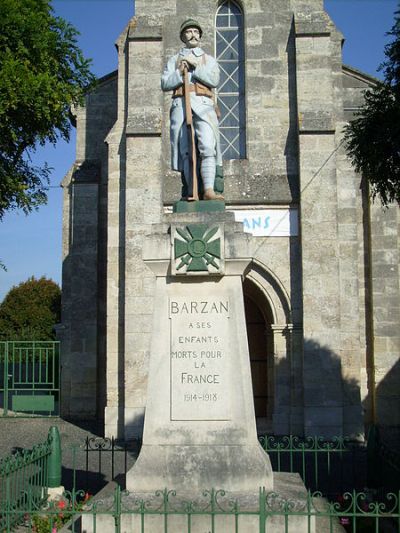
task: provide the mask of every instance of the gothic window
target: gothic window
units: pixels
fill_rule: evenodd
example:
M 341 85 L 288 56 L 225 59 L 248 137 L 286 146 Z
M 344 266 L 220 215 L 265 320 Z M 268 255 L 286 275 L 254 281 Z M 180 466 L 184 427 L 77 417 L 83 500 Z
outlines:
M 231 0 L 226 0 L 218 7 L 216 18 L 216 56 L 220 67 L 221 77 L 218 89 L 218 105 L 221 113 L 220 122 L 220 136 L 223 159 L 244 159 L 246 155 L 245 150 L 246 139 L 245 112 L 245 86 L 244 63 L 244 39 L 243 12 L 237 3 Z

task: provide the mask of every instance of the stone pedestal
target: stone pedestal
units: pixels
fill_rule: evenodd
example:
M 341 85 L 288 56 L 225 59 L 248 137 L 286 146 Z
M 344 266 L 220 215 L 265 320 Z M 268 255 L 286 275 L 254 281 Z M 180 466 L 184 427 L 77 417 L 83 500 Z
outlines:
M 273 479 L 269 458 L 257 441 L 241 277 L 250 259 L 238 258 L 236 254 L 238 239 L 248 238 L 241 232 L 236 232 L 235 223 L 207 222 L 207 214 L 188 214 L 189 222 L 172 225 L 169 236 L 165 228 L 155 227 L 154 233 L 147 238 L 144 261 L 157 275 L 155 311 L 153 325 L 147 401 L 142 450 L 136 463 L 127 475 L 127 490 L 134 492 L 153 492 L 164 487 L 198 493 L 204 489 L 219 488 L 236 492 L 257 490 L 260 485 L 272 491 Z
M 145 263 L 156 274 L 156 286 L 147 400 L 142 448 L 137 462 L 127 474 L 126 485 L 129 492 L 98 495 L 99 504 L 96 508 L 96 528 L 107 533 L 115 529 L 115 516 L 109 511 L 113 508 L 122 511 L 119 520 L 121 533 L 144 529 L 156 533 L 168 530 L 172 533 L 217 531 L 221 533 L 230 533 L 237 529 L 244 533 L 253 533 L 262 529 L 277 533 L 288 527 L 290 531 L 315 533 L 315 513 L 309 512 L 310 500 L 298 474 L 272 473 L 269 457 L 262 449 L 257 439 L 250 366 L 242 289 L 242 277 L 250 261 L 247 236 L 228 214 L 178 213 L 168 217 L 169 224 L 154 225 L 152 234 L 147 236 L 143 254 Z M 89 533 L 94 530 L 92 516 L 82 516 L 82 528 Z

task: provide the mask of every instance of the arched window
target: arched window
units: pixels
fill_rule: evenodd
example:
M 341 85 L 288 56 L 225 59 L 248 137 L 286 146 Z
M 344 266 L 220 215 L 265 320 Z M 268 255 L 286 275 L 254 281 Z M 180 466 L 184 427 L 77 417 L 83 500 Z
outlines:
M 216 17 L 216 55 L 221 71 L 221 78 L 218 90 L 218 105 L 221 113 L 220 122 L 220 134 L 223 159 L 245 159 L 246 152 L 245 100 L 244 45 L 244 36 L 243 13 L 238 4 L 231 0 L 226 0 L 219 6 Z

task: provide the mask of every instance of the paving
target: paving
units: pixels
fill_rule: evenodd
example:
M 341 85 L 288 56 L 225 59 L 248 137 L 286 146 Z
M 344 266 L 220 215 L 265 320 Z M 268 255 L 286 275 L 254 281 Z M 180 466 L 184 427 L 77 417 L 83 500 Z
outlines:
M 78 424 L 69 422 L 60 418 L 20 417 L 4 417 L 0 418 L 0 458 L 3 458 L 22 449 L 31 448 L 36 444 L 44 441 L 47 437 L 49 429 L 52 425 L 58 427 L 63 448 L 82 444 L 86 437 L 92 437 L 101 436 L 100 425 L 93 421 L 83 421 Z
M 24 449 L 30 449 L 35 445 L 45 441 L 50 427 L 54 426 L 58 427 L 61 439 L 62 455 L 62 482 L 66 489 L 71 489 L 75 481 L 76 488 L 94 493 L 101 489 L 109 481 L 116 478 L 124 485 L 124 473 L 135 461 L 137 454 L 137 448 L 131 448 L 126 451 L 119 446 L 115 446 L 113 454 L 110 440 L 102 438 L 102 425 L 93 421 L 81 421 L 73 423 L 59 418 L 17 417 L 1 417 L 0 422 L 0 460 Z M 90 452 L 86 453 L 85 448 L 86 439 L 89 439 Z

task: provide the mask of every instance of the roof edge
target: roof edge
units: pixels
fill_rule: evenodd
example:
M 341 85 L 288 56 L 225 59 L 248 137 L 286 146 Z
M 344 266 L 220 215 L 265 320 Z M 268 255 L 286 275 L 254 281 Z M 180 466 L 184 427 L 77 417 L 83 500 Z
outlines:
M 106 83 L 118 75 L 118 69 L 115 70 L 105 75 L 104 75 L 97 79 L 97 83 L 100 84 Z
M 342 71 L 350 75 L 359 80 L 374 86 L 378 85 L 382 81 L 377 78 L 364 72 L 359 70 L 356 68 L 349 65 L 343 64 L 342 65 Z

